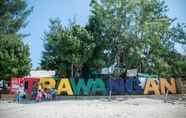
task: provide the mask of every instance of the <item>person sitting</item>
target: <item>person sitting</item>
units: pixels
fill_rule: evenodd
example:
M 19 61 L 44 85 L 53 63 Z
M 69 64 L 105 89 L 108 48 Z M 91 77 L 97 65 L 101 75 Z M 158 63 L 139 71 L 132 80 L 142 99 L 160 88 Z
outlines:
M 57 95 L 57 94 L 56 90 L 52 88 L 51 91 L 51 95 L 52 99 L 55 99 Z
M 43 97 L 42 91 L 39 89 L 37 93 L 36 100 L 37 102 L 41 102 Z
M 48 90 L 46 87 L 43 92 L 45 100 L 49 100 L 52 99 L 49 87 Z
M 51 92 L 51 90 L 49 89 L 46 91 L 47 95 L 47 99 L 50 100 L 52 99 Z

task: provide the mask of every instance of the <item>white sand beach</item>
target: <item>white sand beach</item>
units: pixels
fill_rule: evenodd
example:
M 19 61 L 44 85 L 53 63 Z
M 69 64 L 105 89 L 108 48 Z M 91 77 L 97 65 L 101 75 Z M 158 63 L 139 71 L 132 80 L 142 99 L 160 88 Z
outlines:
M 126 100 L 115 100 L 109 101 L 105 99 L 97 100 L 70 100 L 52 101 L 37 103 L 27 104 L 9 103 L 6 101 L 0 101 L 0 118 L 186 118 L 186 103 L 182 101 L 183 102 L 179 101 L 174 102 L 174 104 L 170 103 L 165 103 L 161 100 L 152 99 L 146 98 L 138 98 L 132 99 L 133 98 Z

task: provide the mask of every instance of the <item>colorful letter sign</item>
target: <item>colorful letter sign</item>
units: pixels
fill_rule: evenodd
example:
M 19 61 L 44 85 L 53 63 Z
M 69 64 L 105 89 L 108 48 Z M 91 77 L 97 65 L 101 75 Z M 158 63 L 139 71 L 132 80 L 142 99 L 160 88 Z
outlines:
M 55 88 L 56 82 L 53 78 L 41 78 L 40 81 L 41 84 L 44 89 L 47 88 Z
M 62 78 L 59 83 L 59 85 L 56 84 L 56 80 L 52 78 L 37 78 L 35 82 L 41 81 L 39 83 L 43 89 L 54 88 L 58 89 L 57 90 L 57 94 L 60 95 L 65 95 L 63 94 L 70 95 L 75 95 L 77 96 L 82 95 L 86 96 L 91 95 L 108 95 L 109 91 L 112 91 L 112 94 L 116 95 L 133 94 L 143 94 L 147 95 L 150 94 L 154 94 L 156 95 L 165 94 L 167 90 L 170 93 L 175 94 L 176 92 L 176 83 L 175 79 L 162 79 L 164 78 L 156 79 L 149 78 L 147 79 L 130 78 L 132 77 L 128 78 L 112 80 L 108 79 L 102 80 L 104 79 L 72 79 Z M 28 87 L 29 91 L 29 95 L 31 93 L 32 85 L 27 82 L 32 79 L 23 78 L 17 78 L 17 80 L 22 80 L 26 87 L 25 86 L 26 90 Z M 15 91 L 16 87 L 19 83 L 16 80 L 16 78 L 12 78 L 11 87 L 10 91 Z M 17 82 L 16 84 L 14 83 Z
M 160 82 L 161 94 L 165 94 L 165 90 L 167 89 L 170 93 L 176 93 L 176 84 L 175 79 L 170 79 L 170 81 L 169 79 L 170 83 L 165 79 L 160 79 Z
M 94 81 L 93 79 L 88 79 L 87 83 L 85 85 L 85 80 L 83 79 L 79 79 L 78 83 L 76 85 L 75 79 L 71 79 L 71 82 L 73 90 L 75 95 L 80 95 L 80 92 L 82 92 L 82 94 L 86 96 L 89 95 L 91 89 L 93 85 Z
M 70 84 L 69 79 L 61 79 L 60 83 L 59 84 L 57 94 L 60 95 L 62 93 L 66 93 L 68 95 L 73 95 L 73 92 Z
M 145 86 L 144 94 L 149 94 L 149 92 L 152 92 L 156 95 L 160 95 L 159 86 L 156 81 L 157 80 L 151 79 L 149 80 L 147 80 L 147 82 Z
M 96 79 L 94 83 L 94 85 L 92 91 L 93 95 L 96 95 L 96 93 L 100 93 L 102 95 L 106 95 L 107 94 L 105 86 L 105 82 L 104 84 L 103 80 L 99 79 Z

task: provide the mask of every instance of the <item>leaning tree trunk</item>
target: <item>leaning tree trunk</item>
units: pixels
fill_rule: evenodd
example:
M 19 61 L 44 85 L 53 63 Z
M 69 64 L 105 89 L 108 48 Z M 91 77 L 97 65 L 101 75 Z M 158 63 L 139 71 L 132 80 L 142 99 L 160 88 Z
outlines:
M 74 72 L 73 69 L 74 71 L 74 66 L 75 65 L 71 64 L 71 79 L 74 79 Z

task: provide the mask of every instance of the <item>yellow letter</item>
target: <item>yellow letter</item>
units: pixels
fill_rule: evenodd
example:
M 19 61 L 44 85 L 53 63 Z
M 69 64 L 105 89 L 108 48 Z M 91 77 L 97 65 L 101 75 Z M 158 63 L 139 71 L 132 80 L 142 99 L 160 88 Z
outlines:
M 161 94 L 165 94 L 165 89 L 169 90 L 168 91 L 172 93 L 176 93 L 176 86 L 175 82 L 176 84 L 175 79 L 170 79 L 170 83 L 165 79 L 160 79 L 160 82 Z
M 155 81 L 156 80 L 151 79 L 149 80 L 147 80 L 145 87 L 144 94 L 148 94 L 150 92 L 154 92 L 156 96 L 157 95 L 160 95 L 159 87 L 158 86 Z
M 61 79 L 59 84 L 57 93 L 59 96 L 62 92 L 66 92 L 68 96 L 69 95 L 73 95 L 72 89 L 68 79 Z
M 55 84 L 56 84 L 55 80 L 52 78 L 41 78 L 40 80 L 40 84 L 41 84 L 43 89 L 48 88 L 55 88 Z

